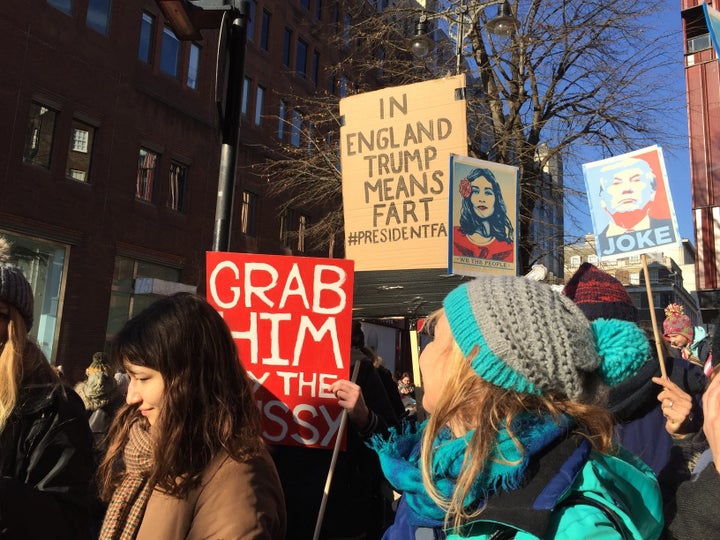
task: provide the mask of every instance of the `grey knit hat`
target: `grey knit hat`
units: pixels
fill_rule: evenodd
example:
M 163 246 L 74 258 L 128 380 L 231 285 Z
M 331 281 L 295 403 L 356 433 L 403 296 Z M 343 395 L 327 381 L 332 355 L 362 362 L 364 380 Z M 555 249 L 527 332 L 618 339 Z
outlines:
M 19 311 L 25 322 L 27 331 L 31 329 L 33 322 L 33 293 L 32 288 L 20 269 L 10 263 L 10 245 L 4 237 L 0 237 L 0 299 L 14 306 Z
M 483 379 L 495 385 L 522 393 L 538 394 L 555 393 L 576 401 L 593 388 L 587 385 L 591 374 L 595 374 L 606 384 L 613 386 L 633 375 L 649 356 L 649 344 L 642 330 L 629 321 L 601 319 L 591 323 L 570 299 L 554 291 L 546 283 L 508 276 L 483 276 L 460 286 L 447 295 L 444 301 L 445 313 L 455 340 L 464 354 L 469 357 L 474 371 Z

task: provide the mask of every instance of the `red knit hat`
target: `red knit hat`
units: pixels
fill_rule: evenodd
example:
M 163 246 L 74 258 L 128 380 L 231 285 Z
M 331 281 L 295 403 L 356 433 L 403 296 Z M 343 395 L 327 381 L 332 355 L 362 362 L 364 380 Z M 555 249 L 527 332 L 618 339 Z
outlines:
M 666 317 L 663 323 L 664 338 L 667 340 L 670 335 L 675 334 L 685 337 L 692 344 L 694 332 L 691 319 L 685 314 L 683 306 L 679 304 L 674 303 L 667 306 L 664 311 Z
M 563 288 L 563 293 L 579 307 L 591 322 L 600 318 L 611 319 L 619 319 L 634 322 L 638 322 L 638 312 L 624 286 L 619 280 L 590 263 L 585 262 L 580 266 Z

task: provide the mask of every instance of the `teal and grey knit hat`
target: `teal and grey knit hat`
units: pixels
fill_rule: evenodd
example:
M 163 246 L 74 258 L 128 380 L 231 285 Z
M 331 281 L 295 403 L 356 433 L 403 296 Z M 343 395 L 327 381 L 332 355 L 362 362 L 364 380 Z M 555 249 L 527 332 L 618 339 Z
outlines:
M 552 290 L 549 285 L 522 277 L 500 276 L 487 276 L 477 278 L 454 289 L 444 300 L 445 313 L 455 340 L 464 354 L 470 358 L 474 371 L 483 379 L 497 386 L 522 393 L 539 394 L 555 393 L 576 401 L 586 393 L 590 373 L 598 375 L 605 384 L 613 386 L 633 375 L 648 358 L 650 350 L 648 341 L 641 329 L 632 322 L 615 319 L 598 319 L 591 323 L 570 299 Z

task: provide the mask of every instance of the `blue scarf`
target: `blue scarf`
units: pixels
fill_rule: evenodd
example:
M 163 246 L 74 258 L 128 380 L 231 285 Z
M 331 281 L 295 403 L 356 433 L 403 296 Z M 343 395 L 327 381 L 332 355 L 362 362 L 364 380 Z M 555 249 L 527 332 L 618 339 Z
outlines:
M 566 416 L 555 419 L 524 414 L 514 420 L 512 432 L 522 447 L 518 448 L 505 427 L 501 430 L 484 468 L 475 481 L 465 501 L 465 508 L 476 508 L 490 495 L 498 491 L 511 491 L 519 487 L 530 459 L 535 454 L 568 432 L 571 422 Z M 446 514 L 428 495 L 423 485 L 420 460 L 420 443 L 427 421 L 414 428 L 406 423 L 400 432 L 391 427 L 389 439 L 385 440 L 376 435 L 369 444 L 378 454 L 384 474 L 392 486 L 402 493 L 411 512 L 410 523 L 419 526 L 441 526 Z M 433 443 L 434 450 L 432 469 L 432 481 L 444 498 L 450 499 L 454 491 L 456 480 L 460 473 L 468 444 L 473 435 L 474 430 L 456 439 L 446 426 Z

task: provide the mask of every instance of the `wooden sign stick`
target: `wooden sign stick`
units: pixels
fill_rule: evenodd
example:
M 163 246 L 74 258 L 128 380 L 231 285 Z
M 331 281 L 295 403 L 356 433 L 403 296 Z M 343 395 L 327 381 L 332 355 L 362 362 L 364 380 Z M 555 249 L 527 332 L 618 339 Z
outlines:
M 342 415 L 330 464 L 319 511 L 313 536 L 313 540 L 318 540 L 320 535 L 323 520 L 333 476 L 347 420 L 347 410 L 343 409 Z M 355 383 L 358 376 L 361 360 L 358 360 L 355 364 L 351 377 L 351 382 Z

